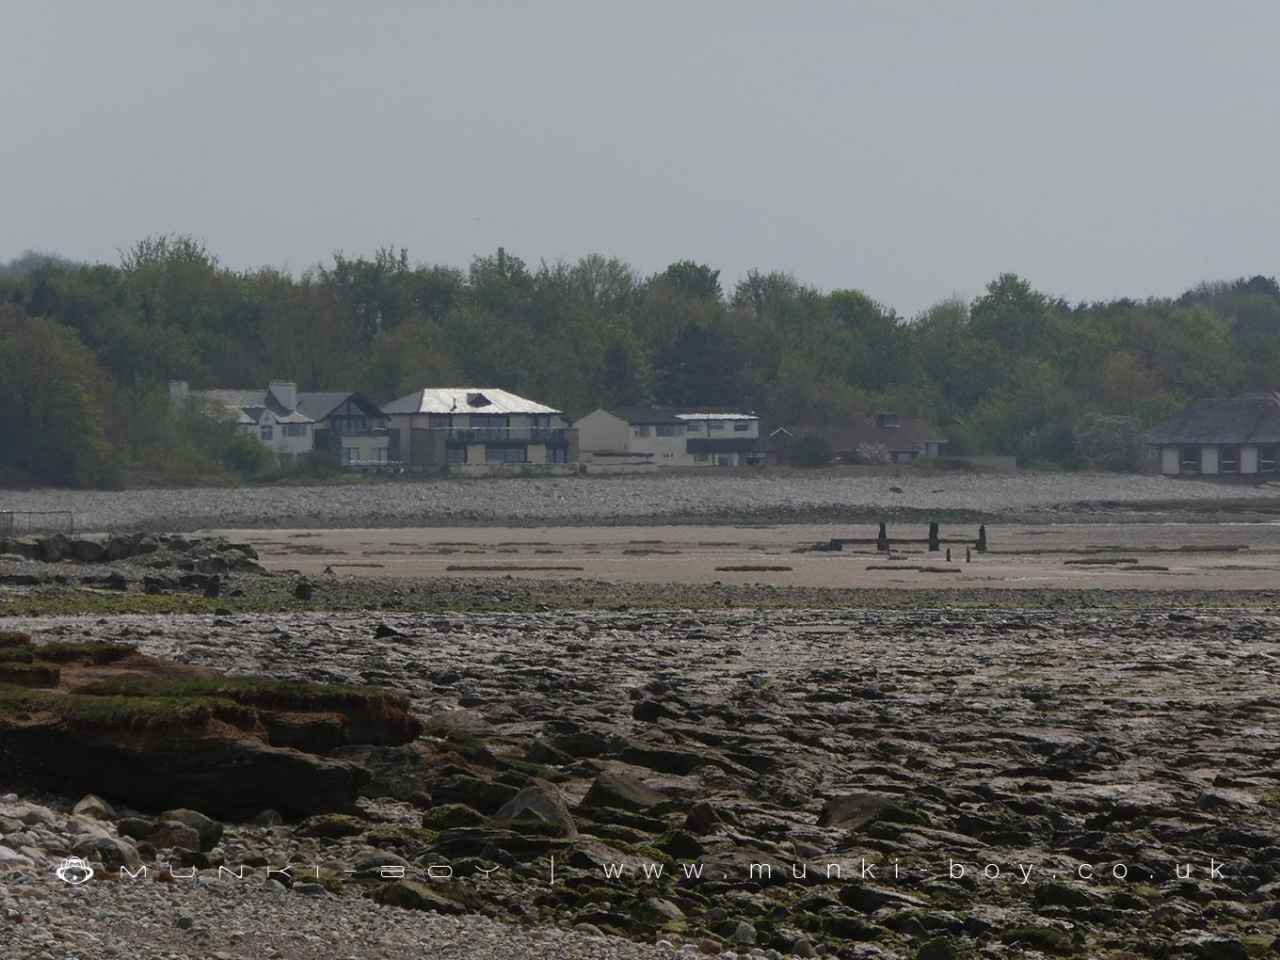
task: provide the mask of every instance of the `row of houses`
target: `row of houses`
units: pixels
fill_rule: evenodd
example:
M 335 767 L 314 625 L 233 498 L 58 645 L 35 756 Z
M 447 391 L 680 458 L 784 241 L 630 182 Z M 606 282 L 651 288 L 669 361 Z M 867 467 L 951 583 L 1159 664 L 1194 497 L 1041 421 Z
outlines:
M 870 446 L 885 451 L 885 458 L 897 463 L 941 453 L 946 442 L 932 426 L 886 413 L 840 428 L 780 427 L 763 436 L 758 415 L 723 407 L 686 408 L 639 406 L 599 409 L 570 424 L 563 411 L 497 388 L 424 388 L 381 405 L 355 391 L 299 392 L 291 381 L 273 381 L 263 390 L 191 390 L 185 381 L 170 382 L 170 401 L 176 410 L 194 406 L 230 420 L 288 464 L 319 454 L 348 469 L 483 474 L 534 466 L 549 472 L 571 472 L 584 465 L 593 472 L 617 472 L 676 467 L 731 467 L 784 460 L 791 442 L 802 436 L 821 436 L 837 459 L 852 460 Z

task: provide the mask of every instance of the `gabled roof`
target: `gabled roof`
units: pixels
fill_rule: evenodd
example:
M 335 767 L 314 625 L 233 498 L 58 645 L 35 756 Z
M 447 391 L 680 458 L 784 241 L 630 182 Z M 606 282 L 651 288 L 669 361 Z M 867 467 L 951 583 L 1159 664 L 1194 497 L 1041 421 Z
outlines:
M 296 410 L 286 410 L 270 390 L 227 389 L 215 389 L 189 392 L 192 398 L 222 407 L 241 424 L 258 423 L 264 410 L 269 410 L 278 421 L 284 423 L 310 423 L 313 419 Z
M 1246 394 L 1238 397 L 1207 399 L 1191 402 L 1178 414 L 1152 428 L 1145 436 L 1149 444 L 1202 444 L 1280 443 L 1280 395 L 1270 392 Z
M 420 414 L 425 413 L 446 414 L 450 413 L 467 414 L 544 414 L 559 415 L 561 411 L 497 388 L 463 387 L 446 388 L 424 388 L 385 404 L 380 408 L 384 414 Z
M 320 391 L 316 392 L 300 392 L 297 396 L 298 410 L 316 422 L 324 421 L 334 410 L 350 399 L 363 409 L 368 416 L 380 416 L 382 411 L 373 403 L 361 394 L 353 391 Z

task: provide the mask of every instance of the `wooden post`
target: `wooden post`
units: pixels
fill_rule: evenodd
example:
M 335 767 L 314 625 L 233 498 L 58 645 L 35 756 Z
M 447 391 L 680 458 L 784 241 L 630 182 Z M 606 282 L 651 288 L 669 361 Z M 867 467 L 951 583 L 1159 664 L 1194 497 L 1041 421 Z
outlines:
M 965 559 L 967 563 L 971 562 L 971 552 L 969 547 L 966 547 L 966 552 Z
M 983 553 L 987 552 L 988 546 L 985 524 L 979 526 L 978 538 L 976 548 L 979 553 Z
M 935 552 L 940 549 L 939 536 L 939 525 L 936 521 L 929 524 L 928 539 L 928 551 Z
M 951 553 L 951 549 L 948 547 L 946 551 L 946 558 L 947 562 L 950 562 L 952 558 Z
M 890 546 L 887 531 L 886 523 L 882 521 L 879 525 L 879 529 L 877 539 L 877 551 L 886 553 L 889 552 Z

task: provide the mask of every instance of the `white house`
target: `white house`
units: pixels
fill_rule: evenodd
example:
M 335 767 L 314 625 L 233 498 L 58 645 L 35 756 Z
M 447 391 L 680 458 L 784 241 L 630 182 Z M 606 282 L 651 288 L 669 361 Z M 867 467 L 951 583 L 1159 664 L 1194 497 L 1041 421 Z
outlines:
M 599 409 L 574 422 L 583 461 L 590 463 L 611 463 L 626 459 L 651 463 L 660 467 L 693 466 L 733 466 L 761 462 L 760 421 L 755 414 L 709 410 L 644 407 L 619 407 L 612 410 Z
M 397 465 L 398 458 L 391 455 L 391 434 L 386 416 L 378 406 L 360 393 L 349 391 L 299 392 L 297 400 L 299 411 L 313 420 L 314 446 L 317 451 L 324 451 L 331 460 L 350 470 L 380 471 Z
M 191 391 L 187 382 L 175 380 L 169 383 L 170 402 L 175 408 L 184 407 L 193 402 L 202 404 L 211 414 L 233 420 L 242 432 L 255 438 L 288 465 L 311 453 L 314 447 L 313 420 L 298 409 L 298 394 L 295 383 L 290 381 L 272 381 L 266 390 L 240 390 L 222 389 Z
M 1160 473 L 1170 476 L 1196 476 L 1253 477 L 1260 480 L 1276 476 L 1280 466 L 1280 394 L 1259 392 L 1232 398 L 1205 399 L 1191 403 L 1175 416 L 1151 429 L 1144 439 L 1153 452 Z
M 389 424 L 392 457 L 416 472 L 445 470 L 465 474 L 499 473 L 522 469 L 530 465 L 554 472 L 571 472 L 577 461 L 576 431 L 572 430 L 561 411 L 497 388 L 479 387 L 423 388 L 380 407 Z

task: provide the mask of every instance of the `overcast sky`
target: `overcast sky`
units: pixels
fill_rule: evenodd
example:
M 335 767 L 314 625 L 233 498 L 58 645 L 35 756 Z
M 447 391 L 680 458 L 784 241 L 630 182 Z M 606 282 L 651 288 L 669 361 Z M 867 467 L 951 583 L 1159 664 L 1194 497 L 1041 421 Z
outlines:
M 1042 290 L 1074 300 L 1178 292 L 1202 280 L 1280 271 L 1280 56 L 1280 3 L 1164 0 L 756 2 L 752 0 L 548 0 L 529 2 L 49 0 L 8 6 L 3 17 L 0 260 L 31 249 L 115 262 L 118 249 L 156 231 L 194 233 L 233 268 L 267 264 L 300 271 L 340 250 L 357 255 L 387 244 L 408 247 L 411 260 L 463 265 L 500 244 L 532 264 L 597 252 L 621 256 L 646 274 L 688 257 L 719 267 L 726 290 L 750 268 L 787 270 L 820 288 L 855 287 L 909 315 L 948 295 L 972 296 L 1001 271 L 1017 271 Z

